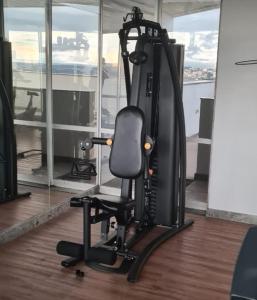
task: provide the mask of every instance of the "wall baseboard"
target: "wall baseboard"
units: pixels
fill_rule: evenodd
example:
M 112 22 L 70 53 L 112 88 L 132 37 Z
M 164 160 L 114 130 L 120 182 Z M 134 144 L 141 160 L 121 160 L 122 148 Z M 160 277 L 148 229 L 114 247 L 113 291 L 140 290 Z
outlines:
M 206 214 L 207 217 L 217 218 L 231 221 L 243 223 L 256 225 L 257 223 L 257 216 L 239 213 L 225 211 L 213 209 L 207 209 Z
M 22 222 L 16 224 L 0 232 L 0 245 L 4 244 L 13 240 L 24 234 L 41 225 L 49 221 L 63 213 L 67 211 L 70 207 L 70 198 L 67 198 L 60 204 L 49 209 L 47 209 L 41 213 L 30 218 Z M 99 188 L 98 186 L 95 187 L 81 194 L 82 195 L 89 195 L 94 194 L 98 192 Z

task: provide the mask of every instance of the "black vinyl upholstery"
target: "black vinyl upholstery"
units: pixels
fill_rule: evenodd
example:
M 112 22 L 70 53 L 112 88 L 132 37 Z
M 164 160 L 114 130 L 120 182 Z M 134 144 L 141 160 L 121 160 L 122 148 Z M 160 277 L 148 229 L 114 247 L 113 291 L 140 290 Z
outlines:
M 143 154 L 144 130 L 144 116 L 142 111 L 138 107 L 132 106 L 128 106 L 121 110 L 117 115 L 115 125 L 115 133 L 111 151 L 109 164 L 110 170 L 113 175 L 117 177 L 129 179 L 136 178 L 142 173 L 144 165 Z
M 134 205 L 135 201 L 131 199 L 126 197 L 110 195 L 100 194 L 95 194 L 90 197 L 93 201 L 96 199 L 102 203 L 103 204 L 109 207 L 119 208 L 130 207 Z
M 231 299 L 235 300 L 252 299 L 252 300 L 257 299 L 257 226 L 253 226 L 255 227 L 250 228 L 245 238 L 239 254 L 235 270 L 232 284 L 231 295 Z

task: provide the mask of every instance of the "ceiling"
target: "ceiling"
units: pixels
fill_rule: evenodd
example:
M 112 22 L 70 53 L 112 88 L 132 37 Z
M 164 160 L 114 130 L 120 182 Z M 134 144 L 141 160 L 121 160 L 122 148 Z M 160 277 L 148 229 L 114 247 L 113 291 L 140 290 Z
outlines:
M 221 7 L 220 6 L 220 0 L 194 0 L 190 1 L 186 0 L 163 0 L 162 13 L 170 16 L 171 17 L 181 16 L 183 15 L 195 13 L 199 12 L 213 9 Z

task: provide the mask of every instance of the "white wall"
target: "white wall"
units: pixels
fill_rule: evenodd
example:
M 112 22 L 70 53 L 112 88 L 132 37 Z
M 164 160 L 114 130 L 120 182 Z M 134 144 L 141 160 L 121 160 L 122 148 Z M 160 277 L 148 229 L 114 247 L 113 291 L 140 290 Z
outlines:
M 216 101 L 213 134 L 213 140 L 211 160 L 211 168 L 209 188 L 209 208 L 214 209 L 248 214 L 257 215 L 257 65 L 245 66 L 236 66 L 235 62 L 240 60 L 257 59 L 257 0 L 223 0 L 221 12 L 221 21 L 217 77 Z

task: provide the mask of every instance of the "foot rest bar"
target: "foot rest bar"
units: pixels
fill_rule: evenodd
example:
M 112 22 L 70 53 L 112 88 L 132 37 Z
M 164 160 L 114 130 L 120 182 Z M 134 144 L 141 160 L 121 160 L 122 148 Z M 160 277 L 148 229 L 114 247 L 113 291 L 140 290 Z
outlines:
M 66 241 L 61 241 L 57 243 L 56 249 L 57 253 L 61 255 L 68 256 L 75 258 L 83 258 L 84 252 L 84 248 L 82 244 L 75 243 Z
M 112 265 L 116 262 L 117 256 L 116 252 L 115 252 L 111 250 L 99 247 L 93 247 L 88 250 L 88 261 L 89 261 L 106 264 L 108 265 Z M 84 257 L 84 249 L 83 245 L 71 242 L 65 241 L 60 241 L 57 245 L 56 249 L 57 253 L 61 255 L 68 256 L 76 260 L 82 260 Z M 62 262 L 62 265 L 66 267 L 71 265 L 69 258 L 68 260 Z

